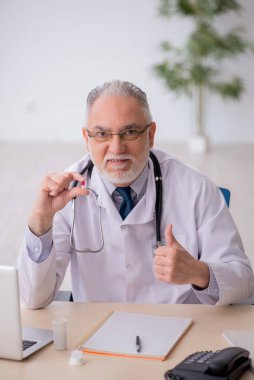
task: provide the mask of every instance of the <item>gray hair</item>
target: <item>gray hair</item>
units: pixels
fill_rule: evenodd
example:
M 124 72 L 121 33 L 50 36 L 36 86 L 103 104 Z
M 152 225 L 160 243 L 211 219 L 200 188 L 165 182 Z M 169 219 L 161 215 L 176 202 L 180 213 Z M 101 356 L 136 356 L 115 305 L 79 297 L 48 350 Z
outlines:
M 147 119 L 148 124 L 153 121 L 149 106 L 146 95 L 142 90 L 131 82 L 117 80 L 113 80 L 104 83 L 101 85 L 94 88 L 88 95 L 86 105 L 87 103 L 87 107 L 86 116 L 87 118 L 92 108 L 92 106 L 98 97 L 103 96 L 122 96 L 129 97 L 131 96 L 136 98 L 143 110 L 144 114 Z

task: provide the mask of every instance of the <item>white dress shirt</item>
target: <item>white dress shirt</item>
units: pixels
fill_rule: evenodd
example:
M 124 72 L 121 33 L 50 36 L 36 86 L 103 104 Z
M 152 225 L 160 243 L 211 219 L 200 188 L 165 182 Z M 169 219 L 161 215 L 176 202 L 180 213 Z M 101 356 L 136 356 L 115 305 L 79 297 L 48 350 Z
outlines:
M 221 192 L 208 178 L 163 152 L 153 150 L 160 162 L 163 180 L 163 202 L 161 226 L 162 237 L 167 224 L 172 224 L 175 238 L 192 256 L 207 263 L 210 271 L 210 282 L 207 289 L 200 290 L 190 284 L 182 285 L 169 284 L 156 279 L 153 270 L 153 255 L 156 243 L 155 224 L 155 184 L 151 159 L 136 183 L 136 205 L 124 221 L 122 219 L 112 199 L 114 186 L 105 182 L 94 166 L 91 178 L 86 178 L 86 184 L 98 194 L 98 199 L 93 195 L 77 197 L 74 239 L 77 248 L 89 247 L 95 250 L 100 244 L 98 213 L 97 208 L 101 206 L 101 220 L 105 242 L 103 250 L 97 253 L 79 253 L 72 250 L 69 243 L 70 230 L 72 222 L 72 212 L 71 203 L 55 215 L 53 228 L 45 236 L 38 238 L 28 231 L 21 250 L 18 263 L 20 274 L 20 290 L 23 301 L 31 308 L 43 307 L 51 302 L 60 286 L 69 262 L 71 267 L 73 297 L 75 301 L 169 303 L 202 303 L 211 305 L 226 304 L 241 302 L 253 294 L 254 279 L 248 258 L 245 254 L 240 237 Z M 89 158 L 88 154 L 68 170 L 80 172 Z

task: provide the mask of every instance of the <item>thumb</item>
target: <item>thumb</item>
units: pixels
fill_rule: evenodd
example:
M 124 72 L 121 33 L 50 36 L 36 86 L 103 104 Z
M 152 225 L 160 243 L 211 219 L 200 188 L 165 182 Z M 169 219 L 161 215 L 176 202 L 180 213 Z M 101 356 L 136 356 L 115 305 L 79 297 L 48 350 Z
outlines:
M 77 197 L 77 196 L 84 195 L 89 195 L 90 193 L 91 192 L 87 189 L 82 189 L 79 187 L 75 187 L 73 188 L 72 188 L 68 190 L 67 189 L 66 198 L 67 202 Z
M 168 224 L 166 227 L 165 231 L 165 235 L 166 245 L 169 247 L 173 247 L 177 242 L 177 241 L 174 236 L 172 231 L 173 227 L 173 225 L 172 224 Z

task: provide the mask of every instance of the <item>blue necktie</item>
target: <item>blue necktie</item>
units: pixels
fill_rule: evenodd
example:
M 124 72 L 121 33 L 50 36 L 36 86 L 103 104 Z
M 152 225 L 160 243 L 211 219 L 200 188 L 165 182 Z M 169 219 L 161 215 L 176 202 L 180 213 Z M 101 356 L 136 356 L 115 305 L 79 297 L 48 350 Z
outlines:
M 117 187 L 115 190 L 122 196 L 123 200 L 121 204 L 120 211 L 119 211 L 122 218 L 124 220 L 133 208 L 134 206 L 134 204 L 130 194 L 131 188 L 129 187 Z

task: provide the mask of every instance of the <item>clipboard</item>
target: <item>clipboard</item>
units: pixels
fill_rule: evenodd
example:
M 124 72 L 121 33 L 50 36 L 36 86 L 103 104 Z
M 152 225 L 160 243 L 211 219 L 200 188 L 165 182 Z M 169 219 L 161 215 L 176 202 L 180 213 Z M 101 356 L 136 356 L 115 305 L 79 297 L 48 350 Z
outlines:
M 193 322 L 192 318 L 184 318 L 172 317 L 144 314 L 131 313 L 114 311 L 109 314 L 92 329 L 81 341 L 78 345 L 78 349 L 86 353 L 91 354 L 126 357 L 148 359 L 161 361 L 165 360 L 169 353 L 184 334 L 189 328 Z M 136 341 L 137 335 L 140 339 L 141 349 L 137 353 Z

